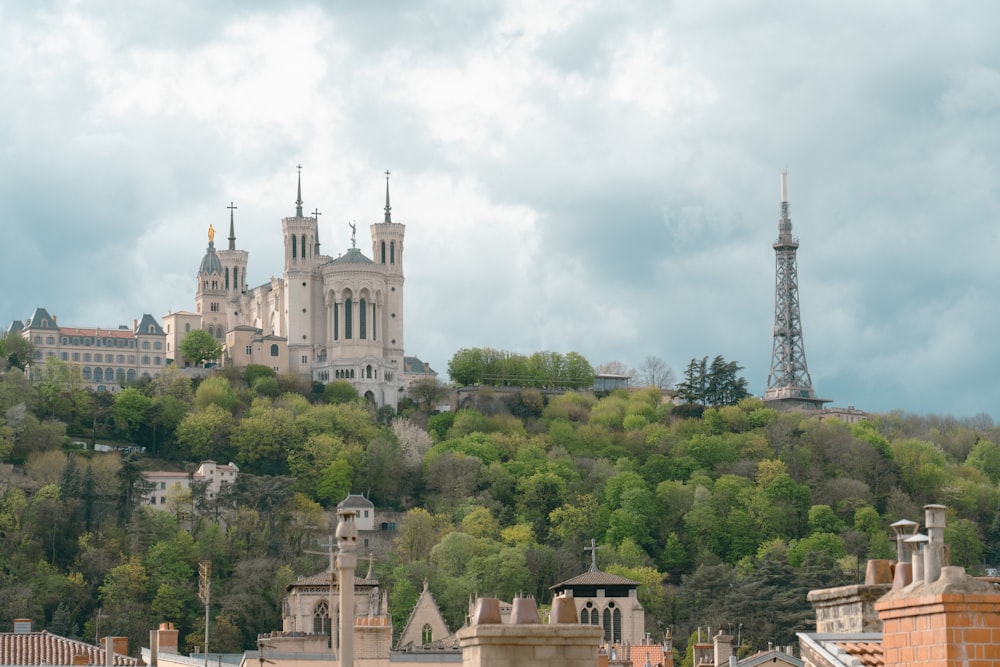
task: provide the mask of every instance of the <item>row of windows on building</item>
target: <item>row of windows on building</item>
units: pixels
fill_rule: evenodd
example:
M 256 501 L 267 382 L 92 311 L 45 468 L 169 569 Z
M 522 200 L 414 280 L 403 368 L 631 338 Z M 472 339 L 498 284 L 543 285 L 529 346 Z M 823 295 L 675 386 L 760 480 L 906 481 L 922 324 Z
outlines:
M 334 379 L 356 379 L 355 369 L 340 369 L 334 371 Z M 370 364 L 360 371 L 360 378 L 365 379 L 378 379 L 378 369 L 374 369 Z M 331 379 L 329 371 L 323 371 L 318 374 L 317 379 L 320 381 L 327 382 Z M 384 372 L 384 380 L 390 383 L 393 379 L 393 372 Z M 307 364 L 307 357 L 303 356 L 302 362 Z M 250 353 L 248 345 L 248 354 Z
M 136 348 L 136 340 L 101 338 L 92 339 L 91 337 L 75 337 L 63 336 L 61 339 L 61 345 L 88 346 L 102 346 L 109 347 L 123 347 Z M 141 349 L 154 349 L 158 350 L 162 349 L 163 344 L 160 340 L 151 342 L 144 340 L 141 345 Z M 48 335 L 45 339 L 45 345 L 56 345 L 55 337 Z M 34 335 L 33 342 L 38 345 L 42 344 L 42 336 Z
M 593 602 L 588 602 L 585 608 L 581 609 L 580 614 L 580 623 L 604 627 L 604 641 L 620 642 L 622 635 L 622 618 L 621 611 L 616 607 L 614 602 L 610 602 L 608 606 L 599 614 L 598 610 L 593 606 Z
M 94 354 L 92 359 L 90 353 L 83 353 L 81 358 L 81 353 L 75 352 L 71 353 L 65 352 L 61 352 L 59 356 L 62 361 L 68 361 L 88 363 L 91 362 L 116 363 L 120 364 L 124 363 L 135 364 L 136 355 L 128 355 L 126 363 L 125 359 L 125 355 L 99 354 Z M 140 359 L 143 366 L 159 366 L 163 365 L 163 357 L 158 355 L 156 356 L 143 355 Z M 43 352 L 37 349 L 34 353 L 34 359 L 39 360 L 43 359 Z M 45 357 L 55 357 L 56 353 L 50 350 L 44 354 Z
M 343 305 L 344 313 L 344 339 L 353 339 L 353 323 L 354 315 L 353 302 L 351 298 L 346 298 Z M 361 298 L 359 302 L 358 319 L 358 337 L 362 340 L 367 338 L 367 299 Z M 340 334 L 340 304 L 333 303 L 333 316 L 334 340 L 339 340 Z M 376 315 L 376 305 L 371 303 L 371 340 L 377 340 L 375 327 Z
M 279 348 L 277 344 L 272 344 L 270 347 L 270 356 L 275 357 L 279 356 Z M 252 356 L 253 352 L 252 345 L 245 345 L 245 352 L 247 356 Z

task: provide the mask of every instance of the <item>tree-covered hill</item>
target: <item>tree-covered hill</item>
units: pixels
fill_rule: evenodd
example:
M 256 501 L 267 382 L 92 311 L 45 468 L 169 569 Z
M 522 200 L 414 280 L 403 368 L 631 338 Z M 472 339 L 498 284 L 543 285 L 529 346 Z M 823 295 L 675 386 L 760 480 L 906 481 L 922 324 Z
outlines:
M 15 465 L 0 480 L 0 625 L 20 616 L 65 636 L 93 638 L 96 632 L 128 635 L 136 651 L 156 622 L 177 623 L 185 646 L 201 645 L 203 607 L 197 597 L 197 562 L 213 562 L 212 651 L 252 647 L 258 633 L 280 628 L 281 599 L 286 583 L 324 567 L 324 558 L 306 553 L 328 532 L 323 511 L 351 492 L 364 492 L 380 507 L 406 511 L 391 558 L 376 565 L 399 631 L 426 578 L 452 628 L 462 624 L 470 594 L 533 594 L 546 603 L 550 586 L 587 568 L 584 546 L 597 539 L 600 568 L 638 581 L 650 633 L 687 637 L 694 626 L 739 627 L 744 651 L 789 642 L 813 617 L 804 597 L 808 589 L 858 581 L 866 558 L 893 556 L 888 524 L 900 518 L 921 520 L 923 503 L 947 504 L 952 562 L 974 569 L 1000 561 L 997 514 L 1000 473 L 1000 431 L 991 422 L 889 413 L 852 426 L 769 409 L 756 399 L 694 410 L 664 402 L 660 389 L 617 391 L 600 398 L 581 390 L 551 395 L 533 387 L 501 393 L 482 386 L 469 408 L 429 415 L 430 401 L 375 413 L 346 384 L 314 385 L 255 366 L 238 373 L 225 368 L 198 382 L 169 369 L 161 377 L 111 394 L 93 395 L 58 361 L 33 385 L 14 367 L 0 378 L 0 457 Z M 192 469 L 206 458 L 237 463 L 242 474 L 230 492 L 211 499 L 196 485 L 162 512 L 141 506 L 142 469 Z M 100 453 L 71 444 L 98 440 L 144 446 L 146 454 Z

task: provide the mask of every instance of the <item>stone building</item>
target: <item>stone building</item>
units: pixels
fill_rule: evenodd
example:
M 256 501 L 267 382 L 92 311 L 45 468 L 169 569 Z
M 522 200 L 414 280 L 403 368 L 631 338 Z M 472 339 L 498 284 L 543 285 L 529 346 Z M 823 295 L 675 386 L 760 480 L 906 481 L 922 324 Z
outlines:
M 44 378 L 46 360 L 50 358 L 58 359 L 80 370 L 80 377 L 84 384 L 95 391 L 118 391 L 125 383 L 158 375 L 167 363 L 165 334 L 159 323 L 148 313 L 139 320 L 134 320 L 132 326 L 122 325 L 115 328 L 63 326 L 43 307 L 38 307 L 27 321 L 13 321 L 8 332 L 20 334 L 34 345 L 34 361 L 27 366 L 28 375 L 34 379 Z
M 146 471 L 141 474 L 152 487 L 142 500 L 143 504 L 158 509 L 173 509 L 170 504 L 171 500 L 190 491 L 192 482 L 206 482 L 206 498 L 214 499 L 225 485 L 236 483 L 239 470 L 235 463 L 231 462 L 227 465 L 221 465 L 211 460 L 205 460 L 192 473 L 168 471 Z
M 357 247 L 356 226 L 352 224 L 351 246 L 335 257 L 321 253 L 318 213 L 304 214 L 300 170 L 295 212 L 281 221 L 284 256 L 283 275 L 251 288 L 246 282 L 249 253 L 236 246 L 235 222 L 231 207 L 228 247 L 216 249 L 214 227 L 209 227 L 208 244 L 196 276 L 195 313 L 183 311 L 167 316 L 171 351 L 176 360 L 179 341 L 190 328 L 202 328 L 225 345 L 224 361 L 242 366 L 253 362 L 308 376 L 318 382 L 349 381 L 359 393 L 378 406 L 397 405 L 404 391 L 404 320 L 403 306 L 405 225 L 392 221 L 387 172 L 384 220 L 371 224 L 371 258 Z
M 610 643 L 642 644 L 645 636 L 645 612 L 637 596 L 638 582 L 598 570 L 595 561 L 588 572 L 555 585 L 550 588 L 556 595 L 569 595 L 574 599 L 580 623 L 599 626 L 603 629 L 603 641 Z

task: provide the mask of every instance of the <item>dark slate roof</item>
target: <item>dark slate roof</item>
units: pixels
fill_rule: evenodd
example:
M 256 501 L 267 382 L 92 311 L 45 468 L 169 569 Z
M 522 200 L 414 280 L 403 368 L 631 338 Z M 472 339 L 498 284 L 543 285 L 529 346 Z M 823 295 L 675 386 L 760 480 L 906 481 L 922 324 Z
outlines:
M 350 248 L 345 255 L 343 255 L 331 261 L 331 264 L 338 265 L 353 264 L 370 265 L 374 265 L 374 261 L 364 256 L 358 248 Z
M 294 588 L 301 587 L 328 586 L 330 582 L 330 573 L 328 569 L 322 572 L 308 577 L 302 577 L 286 586 L 286 591 L 290 591 Z M 371 587 L 379 585 L 377 579 L 368 579 L 364 577 L 360 577 L 355 574 L 355 588 L 367 587 Z
M 9 333 L 18 333 L 24 329 L 24 325 L 22 321 L 18 320 L 14 320 L 11 324 L 8 330 Z
M 49 314 L 45 308 L 41 307 L 37 307 L 31 317 L 26 323 L 26 328 L 43 328 L 54 330 L 59 330 L 56 320 Z
M 199 270 L 199 274 L 205 274 L 216 273 L 221 275 L 223 271 L 222 263 L 217 254 L 214 246 L 214 242 L 210 242 L 205 255 L 202 260 Z
M 403 371 L 408 373 L 419 374 L 437 375 L 437 372 L 429 368 L 425 369 L 425 363 L 418 358 L 413 356 L 404 356 L 403 361 Z
M 374 505 L 371 501 L 360 494 L 350 494 L 336 506 L 338 509 L 347 508 L 362 508 L 369 509 L 374 507 Z
M 157 335 L 164 335 L 164 332 L 159 323 L 149 314 L 144 314 L 138 324 L 135 332 L 136 334 Z M 150 327 L 154 328 L 150 332 Z
M 45 631 L 22 633 L 0 633 L 0 665 L 12 665 L 27 666 L 48 665 L 53 666 L 72 665 L 74 656 L 83 655 L 88 656 L 88 663 L 92 665 L 106 665 L 105 651 L 101 648 L 82 642 L 65 638 Z M 129 667 L 142 664 L 139 660 L 125 655 L 114 654 L 114 666 Z
M 640 583 L 623 577 L 600 571 L 589 571 L 571 579 L 550 587 L 550 590 L 576 586 L 626 586 L 637 587 Z

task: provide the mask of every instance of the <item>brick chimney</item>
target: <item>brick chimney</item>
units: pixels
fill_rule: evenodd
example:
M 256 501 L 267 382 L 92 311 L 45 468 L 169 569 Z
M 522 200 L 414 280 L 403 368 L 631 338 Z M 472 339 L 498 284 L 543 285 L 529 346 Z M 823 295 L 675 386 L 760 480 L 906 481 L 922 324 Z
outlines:
M 178 636 L 179 632 L 175 628 L 173 623 L 167 622 L 162 622 L 156 632 L 157 636 L 157 648 L 159 652 L 172 653 L 176 654 L 178 651 Z
M 918 581 L 903 589 L 893 591 L 876 603 L 875 607 L 883 623 L 883 653 L 885 667 L 963 667 L 969 665 L 980 667 L 1000 667 L 1000 590 L 992 584 L 969 577 L 961 567 L 942 566 L 940 577 L 931 582 Z
M 733 654 L 732 643 L 733 637 L 726 634 L 720 629 L 718 633 L 713 637 L 714 651 L 714 665 L 717 667 L 724 667 L 728 665 Z

